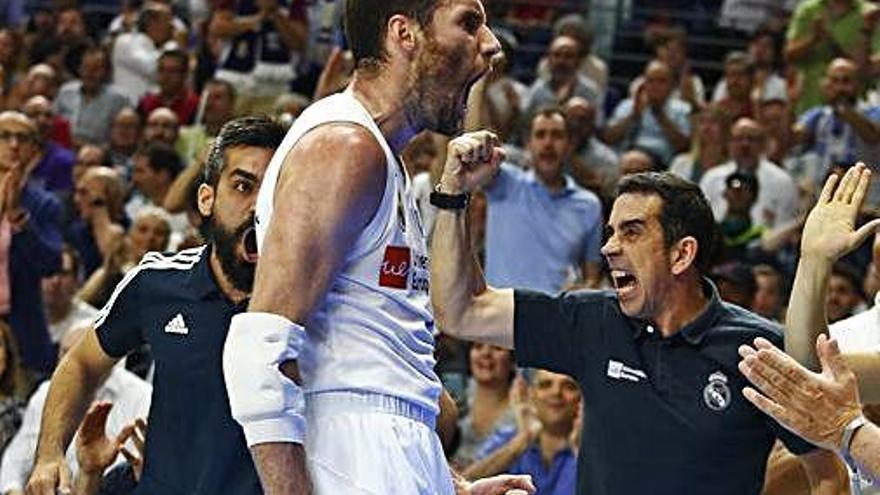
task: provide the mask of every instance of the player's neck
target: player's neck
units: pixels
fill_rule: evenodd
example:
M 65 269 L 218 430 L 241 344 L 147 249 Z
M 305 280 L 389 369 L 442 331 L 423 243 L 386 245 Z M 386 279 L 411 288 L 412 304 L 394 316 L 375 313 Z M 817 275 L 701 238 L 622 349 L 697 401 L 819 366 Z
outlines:
M 686 325 L 698 317 L 704 310 L 709 301 L 704 292 L 702 282 L 698 274 L 689 274 L 673 282 L 673 286 L 664 291 L 667 296 L 660 313 L 652 322 L 664 338 L 669 337 L 676 333 Z
M 360 76 L 356 72 L 350 86 L 352 93 L 367 110 L 378 126 L 383 135 L 394 152 L 399 155 L 412 138 L 422 130 L 420 124 L 412 121 L 406 107 L 409 100 L 408 90 L 406 86 L 396 81 L 390 69 L 374 75 Z
M 216 248 L 210 250 L 211 252 L 209 263 L 211 271 L 216 282 L 222 293 L 230 300 L 234 303 L 238 304 L 245 300 L 250 294 L 235 287 L 223 270 Z

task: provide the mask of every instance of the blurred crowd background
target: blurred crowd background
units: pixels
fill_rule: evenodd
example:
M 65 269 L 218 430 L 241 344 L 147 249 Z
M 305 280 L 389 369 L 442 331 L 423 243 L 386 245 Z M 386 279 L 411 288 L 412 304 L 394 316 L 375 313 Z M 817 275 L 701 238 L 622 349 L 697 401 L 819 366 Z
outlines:
M 798 258 L 799 234 L 825 176 L 863 161 L 877 172 L 880 160 L 880 4 L 864 0 L 483 0 L 490 24 L 504 47 L 492 73 L 476 84 L 469 99 L 468 129 L 493 128 L 505 143 L 508 158 L 497 181 L 470 205 L 471 237 L 491 284 L 555 291 L 610 285 L 598 250 L 618 179 L 628 173 L 669 170 L 699 184 L 710 201 L 722 234 L 713 276 L 723 298 L 781 322 Z M 265 112 L 288 126 L 310 102 L 344 88 L 353 68 L 341 25 L 344 0 L 5 0 L 0 5 L 0 110 L 22 111 L 33 127 L 14 121 L 0 123 L 0 413 L 0 453 L 38 403 L 25 406 L 33 390 L 51 371 L 77 331 L 90 322 L 116 285 L 147 251 L 175 251 L 202 244 L 194 196 L 207 150 L 222 125 L 235 116 Z M 438 371 L 461 408 L 460 432 L 449 442 L 451 459 L 471 477 L 499 471 L 491 456 L 503 446 L 526 444 L 549 432 L 563 439 L 578 431 L 579 392 L 572 379 L 540 370 L 528 382 L 518 377 L 509 351 L 438 337 Z M 874 241 L 836 264 L 826 301 L 832 323 L 873 307 L 880 285 L 880 241 Z M 403 153 L 429 231 L 434 216 L 428 198 L 444 162 L 446 138 L 424 132 Z M 0 470 L 0 493 L 22 489 L 30 464 L 6 451 Z M 126 367 L 149 380 L 149 348 L 128 357 Z M 862 221 L 876 217 L 880 204 L 880 181 L 875 180 Z M 20 204 L 28 218 L 10 217 Z

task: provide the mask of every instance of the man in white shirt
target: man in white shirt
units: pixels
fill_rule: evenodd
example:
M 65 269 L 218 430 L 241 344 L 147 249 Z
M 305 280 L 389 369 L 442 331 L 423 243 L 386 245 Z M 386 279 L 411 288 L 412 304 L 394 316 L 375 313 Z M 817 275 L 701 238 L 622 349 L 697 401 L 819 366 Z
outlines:
M 132 105 L 136 105 L 139 99 L 154 87 L 158 57 L 164 49 L 169 49 L 177 45 L 173 41 L 173 16 L 165 4 L 152 3 L 144 7 L 139 15 L 137 31 L 120 35 L 114 43 L 112 59 L 113 71 L 113 83 L 121 92 L 131 100 Z
M 766 136 L 760 124 L 749 118 L 741 118 L 732 126 L 730 149 L 731 160 L 706 172 L 700 182 L 700 186 L 710 203 L 716 220 L 722 220 L 727 210 L 727 202 L 724 197 L 726 177 L 738 170 L 756 175 L 759 185 L 759 192 L 757 200 L 751 210 L 752 221 L 770 228 L 780 225 L 796 217 L 798 209 L 798 191 L 795 182 L 787 172 L 766 159 L 763 155 Z

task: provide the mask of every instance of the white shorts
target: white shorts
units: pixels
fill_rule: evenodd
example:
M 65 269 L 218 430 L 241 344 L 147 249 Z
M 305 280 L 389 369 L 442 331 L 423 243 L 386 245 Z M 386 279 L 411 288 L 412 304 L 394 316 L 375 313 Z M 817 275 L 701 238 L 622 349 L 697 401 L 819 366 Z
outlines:
M 316 495 L 454 495 L 454 489 L 449 469 L 438 437 L 433 428 L 435 418 L 432 412 L 397 398 L 377 394 L 350 392 L 332 392 L 306 395 L 308 429 L 306 447 L 309 471 Z

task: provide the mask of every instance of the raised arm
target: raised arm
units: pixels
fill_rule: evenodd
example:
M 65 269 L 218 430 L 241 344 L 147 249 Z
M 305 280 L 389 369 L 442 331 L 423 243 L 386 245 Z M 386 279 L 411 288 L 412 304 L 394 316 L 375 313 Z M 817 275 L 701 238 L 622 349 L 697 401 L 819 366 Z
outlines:
M 786 352 L 809 368 L 816 369 L 818 364 L 814 344 L 819 333 L 827 333 L 827 321 L 825 311 L 825 298 L 832 265 L 837 260 L 860 245 L 875 230 L 880 226 L 880 221 L 876 220 L 855 230 L 855 221 L 866 195 L 870 181 L 870 171 L 861 163 L 846 172 L 842 178 L 834 174 L 826 181 L 818 201 L 809 215 L 804 227 L 801 249 L 801 257 L 797 270 L 787 311 L 785 342 Z
M 433 235 L 431 271 L 432 285 L 431 297 L 437 323 L 441 331 L 461 339 L 484 342 L 511 349 L 514 341 L 513 333 L 514 302 L 512 289 L 495 289 L 488 286 L 471 250 L 468 235 L 466 210 L 438 209 Z M 497 171 L 503 156 L 497 137 L 486 130 L 466 134 L 449 142 L 447 158 L 440 184 L 440 191 L 445 194 L 459 194 L 472 192 L 491 180 Z
M 65 452 L 89 405 L 95 392 L 116 361 L 105 353 L 101 347 L 94 329 L 89 329 L 76 345 L 63 357 L 53 375 L 43 413 L 33 471 L 28 482 L 27 491 L 29 495 L 56 495 L 56 487 L 63 492 L 69 493 L 71 486 L 70 472 L 65 460 Z
M 384 154 L 375 139 L 362 126 L 334 124 L 320 127 L 305 135 L 287 155 L 275 189 L 273 211 L 263 243 L 257 268 L 253 294 L 248 312 L 233 319 L 224 351 L 224 371 L 233 415 L 242 425 L 266 494 L 311 494 L 302 441 L 304 418 L 291 401 L 302 396 L 295 383 L 300 380 L 295 364 L 296 352 L 295 334 L 302 335 L 312 312 L 322 298 L 358 236 L 374 215 L 381 201 L 386 177 Z M 276 366 L 283 364 L 283 372 L 291 381 L 277 373 Z

